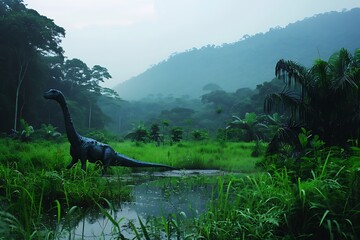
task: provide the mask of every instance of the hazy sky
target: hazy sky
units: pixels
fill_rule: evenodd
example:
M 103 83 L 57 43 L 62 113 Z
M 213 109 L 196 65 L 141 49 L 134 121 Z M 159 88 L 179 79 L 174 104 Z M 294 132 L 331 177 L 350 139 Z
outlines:
M 174 52 L 181 52 L 194 47 L 198 48 L 210 44 L 220 45 L 237 41 L 247 34 L 251 35 L 261 32 L 266 32 L 272 27 L 280 26 L 284 27 L 288 24 L 321 13 L 331 11 L 340 11 L 360 6 L 360 0 L 100 0 L 23 0 L 28 7 L 36 10 L 41 14 L 53 19 L 55 23 L 66 29 L 66 36 L 63 40 L 62 45 L 68 58 L 79 58 L 90 67 L 97 64 L 107 68 L 114 79 L 108 80 L 104 86 L 111 87 L 143 72 L 151 66 L 167 58 Z

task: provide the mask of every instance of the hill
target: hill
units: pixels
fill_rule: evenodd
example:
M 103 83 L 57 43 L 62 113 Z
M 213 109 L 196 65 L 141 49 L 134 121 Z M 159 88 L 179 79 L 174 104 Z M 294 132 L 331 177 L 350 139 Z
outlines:
M 210 83 L 216 84 L 226 91 L 234 91 L 239 88 L 247 87 L 252 88 L 265 81 L 271 80 L 274 76 L 274 68 L 277 61 L 282 58 L 294 60 L 309 67 L 316 58 L 327 59 L 331 54 L 343 47 L 351 51 L 360 47 L 360 28 L 356 27 L 360 20 L 360 9 L 356 8 L 349 11 L 324 13 L 290 24 L 284 28 L 273 28 L 265 33 L 260 33 L 253 36 L 248 36 L 237 42 L 220 46 L 206 46 L 199 49 L 193 49 L 174 55 L 152 67 L 139 75 L 119 84 L 115 88 L 123 99 L 130 100 L 140 99 L 145 97 L 161 95 L 166 96 L 170 94 L 176 97 L 184 96 L 197 97 L 204 94 L 203 87 Z

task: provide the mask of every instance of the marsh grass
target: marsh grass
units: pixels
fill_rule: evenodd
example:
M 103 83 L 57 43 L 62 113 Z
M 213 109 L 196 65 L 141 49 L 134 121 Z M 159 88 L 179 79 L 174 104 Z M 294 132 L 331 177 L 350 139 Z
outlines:
M 354 158 L 359 158 L 356 154 L 349 158 L 345 158 L 337 153 L 333 154 L 330 149 L 322 160 L 322 164 L 311 170 L 311 178 L 302 179 L 298 177 L 295 183 L 293 173 L 285 168 L 274 170 L 272 174 L 266 173 L 251 175 L 241 178 L 234 177 L 218 179 L 217 195 L 213 199 L 206 213 L 194 221 L 195 229 L 190 230 L 196 233 L 196 238 L 213 239 L 357 239 L 360 233 L 360 221 L 359 184 L 360 178 L 359 169 L 353 167 Z
M 166 164 L 181 169 L 216 169 L 237 172 L 242 172 L 251 173 L 257 171 L 255 166 L 256 162 L 260 160 L 262 156 L 256 157 L 252 157 L 251 155 L 257 145 L 253 142 L 249 143 L 223 142 L 210 141 L 208 142 L 182 142 L 171 145 L 164 145 L 157 147 L 153 144 L 141 144 L 130 142 L 115 143 L 111 144 L 116 150 L 126 155 L 139 160 Z M 262 143 L 261 147 L 264 151 L 266 145 Z
M 118 178 L 101 178 L 101 169 L 96 169 L 94 165 L 90 165 L 87 172 L 82 171 L 79 165 L 70 170 L 66 170 L 65 167 L 69 160 L 69 144 L 65 142 L 61 143 L 54 143 L 46 141 L 40 142 L 25 143 L 8 139 L 0 139 L 0 204 L 2 213 L 0 217 L 0 225 L 7 223 L 12 225 L 11 235 L 8 230 L 1 228 L 1 233 L 5 234 L 5 238 L 34 239 L 42 239 L 50 232 L 48 228 L 54 224 L 51 216 L 56 216 L 58 222 L 55 225 L 75 206 L 86 208 L 92 206 L 96 203 L 100 204 L 104 204 L 104 197 L 116 201 L 120 199 L 128 200 L 130 189 Z
M 299 175 L 294 182 L 294 171 L 289 170 L 285 167 L 274 170 L 269 173 L 257 173 L 242 177 L 238 175 L 231 175 L 219 176 L 213 192 L 213 196 L 206 212 L 195 219 L 190 219 L 176 215 L 167 218 L 163 217 L 153 224 L 147 224 L 147 233 L 155 239 L 307 239 L 357 239 L 360 234 L 360 191 L 359 148 L 355 150 L 350 156 L 341 151 L 334 151 L 334 149 L 325 149 L 321 159 L 316 159 L 320 164 L 316 167 L 311 169 L 303 180 Z M 137 239 L 142 239 L 140 235 Z
M 135 159 L 166 164 L 180 168 L 188 168 L 217 169 L 247 173 L 247 175 L 229 175 L 219 176 L 216 181 L 212 199 L 209 204 L 207 212 L 196 218 L 188 218 L 183 214 L 179 213 L 146 222 L 139 219 L 140 226 L 128 224 L 134 232 L 135 239 L 356 239 L 360 234 L 360 150 L 354 147 L 353 154 L 347 155 L 335 149 L 323 151 L 313 159 L 310 155 L 305 156 L 301 171 L 286 167 L 275 167 L 270 163 L 266 172 L 258 172 L 255 166 L 259 158 L 250 157 L 256 143 L 249 143 L 185 142 L 157 147 L 152 144 L 137 144 L 130 142 L 110 143 L 116 150 Z M 114 167 L 110 171 L 114 178 L 100 178 L 101 171 L 90 163 L 87 172 L 82 171 L 79 165 L 70 170 L 64 169 L 69 160 L 69 144 L 45 142 L 23 143 L 6 139 L 0 139 L 0 231 L 2 239 L 56 239 L 65 229 L 78 224 L 86 207 L 96 207 L 114 225 L 113 236 L 123 240 L 121 225 L 125 219 L 118 220 L 112 217 L 112 200 L 123 200 L 129 198 L 129 191 L 120 175 L 138 170 Z M 50 220 L 45 217 L 48 215 L 56 216 Z M 281 159 L 288 161 L 292 159 Z
M 64 169 L 70 160 L 69 149 L 69 143 L 65 141 L 45 141 L 23 142 L 1 137 L 0 142 L 0 199 L 1 211 L 0 226 L 11 224 L 10 232 L 4 228 L 0 228 L 2 234 L 6 237 L 15 236 L 15 238 L 35 239 L 54 238 L 61 230 L 57 227 L 59 223 L 71 218 L 77 219 L 74 209 L 84 209 L 99 205 L 109 206 L 105 198 L 112 201 L 129 200 L 129 190 L 120 175 L 139 170 L 119 167 L 113 167 L 110 172 L 114 177 L 108 178 L 101 177 L 101 170 L 96 168 L 94 164 L 89 164 L 86 172 L 82 171 L 79 165 L 69 170 Z M 221 144 L 214 142 L 196 144 L 188 142 L 157 147 L 152 144 L 137 144 L 130 142 L 115 143 L 111 141 L 110 145 L 116 150 L 138 160 L 167 164 L 179 168 L 219 169 L 249 172 L 254 171 L 256 159 L 251 157 L 251 152 L 254 144 L 241 144 L 233 143 Z M 56 216 L 50 219 L 46 216 Z

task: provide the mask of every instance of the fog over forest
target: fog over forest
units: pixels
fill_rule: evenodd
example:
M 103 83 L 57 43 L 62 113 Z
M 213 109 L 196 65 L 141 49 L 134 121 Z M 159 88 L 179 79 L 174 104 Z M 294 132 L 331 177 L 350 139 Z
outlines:
M 274 69 L 276 62 L 280 59 L 291 59 L 309 67 L 316 58 L 327 59 L 333 52 L 342 47 L 354 52 L 360 37 L 360 31 L 350 26 L 360 21 L 360 9 L 355 9 L 345 12 L 332 12 L 321 14 L 290 24 L 283 29 L 275 26 L 265 33 L 259 33 L 253 36 L 244 36 L 241 41 L 217 46 L 208 45 L 198 49 L 194 48 L 184 52 L 174 54 L 167 59 L 155 65 L 146 71 L 120 84 L 115 87 L 121 97 L 127 100 L 135 100 L 156 95 L 179 97 L 186 95 L 193 97 L 198 97 L 205 93 L 202 88 L 207 84 L 212 83 L 216 84 L 226 91 L 234 91 L 239 88 L 247 87 L 254 89 L 256 85 L 272 79 L 274 75 Z
M 248 112 L 263 114 L 263 102 L 267 94 L 283 89 L 282 82 L 275 79 L 274 71 L 277 61 L 281 59 L 289 59 L 310 67 L 317 58 L 326 59 L 342 47 L 353 53 L 360 39 L 360 30 L 355 26 L 360 20 L 360 9 L 356 8 L 348 11 L 323 13 L 288 25 L 284 28 L 274 27 L 267 32 L 244 37 L 240 41 L 219 46 L 209 45 L 174 54 L 135 77 L 128 80 L 112 89 L 102 87 L 102 83 L 113 77 L 105 66 L 96 65 L 89 66 L 82 59 L 66 57 L 60 43 L 65 34 L 65 30 L 46 17 L 29 9 L 22 16 L 16 15 L 20 20 L 14 18 L 4 19 L 3 28 L 9 38 L 0 38 L 3 48 L 0 49 L 6 58 L 1 58 L 2 64 L 0 70 L 2 81 L 0 107 L 5 116 L 0 127 L 2 132 L 7 132 L 18 127 L 20 119 L 24 119 L 31 126 L 40 127 L 45 119 L 60 131 L 64 131 L 61 114 L 56 107 L 42 99 L 43 92 L 49 88 L 59 88 L 70 102 L 70 111 L 77 113 L 72 117 L 75 124 L 82 130 L 103 129 L 124 136 L 141 126 L 149 128 L 153 123 L 161 124 L 165 121 L 169 122 L 170 127 L 184 127 L 188 133 L 195 129 L 204 129 L 211 134 L 215 134 L 218 128 L 225 127 L 234 115 L 242 117 Z M 21 32 L 14 28 L 7 28 L 8 24 L 16 25 L 28 18 L 31 14 L 35 16 L 32 20 L 38 29 L 29 28 Z M 24 51 L 20 39 L 26 40 L 25 34 L 29 34 L 31 43 L 36 49 L 30 47 L 21 55 L 20 66 L 16 61 L 19 50 Z M 43 26 L 51 30 L 38 35 L 34 34 L 41 30 Z M 14 120 L 14 108 L 17 115 Z
M 319 58 L 326 60 L 341 47 L 353 52 L 357 47 L 360 40 L 360 29 L 348 26 L 360 21 L 360 8 L 344 12 L 332 12 L 321 14 L 290 24 L 284 28 L 272 28 L 267 32 L 245 37 L 241 41 L 220 46 L 205 46 L 199 49 L 191 49 L 185 52 L 174 54 L 167 59 L 155 65 L 143 73 L 120 84 L 115 88 L 121 98 L 131 102 L 124 102 L 117 110 L 100 101 L 103 111 L 111 117 L 113 121 L 107 125 L 110 129 L 122 132 L 128 131 L 139 123 L 149 126 L 154 122 L 161 122 L 168 119 L 175 126 L 182 126 L 193 129 L 199 128 L 214 132 L 220 126 L 224 127 L 233 115 L 243 116 L 247 112 L 263 113 L 263 101 L 268 93 L 282 90 L 282 82 L 278 80 L 273 80 L 275 76 L 274 71 L 277 60 L 286 59 L 295 61 L 309 67 Z M 222 113 L 213 115 L 217 111 Z M 192 114 L 187 113 L 190 109 Z

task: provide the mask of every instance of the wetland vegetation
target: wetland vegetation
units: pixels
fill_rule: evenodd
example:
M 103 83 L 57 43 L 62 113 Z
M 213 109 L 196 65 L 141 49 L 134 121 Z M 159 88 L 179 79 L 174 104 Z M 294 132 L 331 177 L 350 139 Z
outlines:
M 0 239 L 238 239 L 358 239 L 360 232 L 360 49 L 351 52 L 341 47 L 326 60 L 318 59 L 308 68 L 294 61 L 281 59 L 274 64 L 275 78 L 252 89 L 240 88 L 231 92 L 222 91 L 216 84 L 209 83 L 205 89 L 210 90 L 201 99 L 152 97 L 142 102 L 125 102 L 114 90 L 102 87 L 100 83 L 111 77 L 106 68 L 96 65 L 89 67 L 79 59 L 67 59 L 60 44 L 66 32 L 50 19 L 29 8 L 20 0 L 0 0 L 0 108 L 1 112 L 0 139 Z M 177 170 L 165 172 L 152 168 L 145 169 L 112 167 L 103 178 L 99 167 L 90 163 L 85 172 L 77 165 L 67 171 L 65 167 L 70 161 L 69 144 L 65 137 L 62 111 L 42 98 L 43 92 L 50 88 L 61 89 L 66 96 L 74 124 L 82 135 L 110 144 L 116 151 L 135 159 L 174 166 Z M 99 221 L 95 231 L 87 232 L 86 224 Z M 219 170 L 218 174 L 206 176 L 206 170 Z M 135 212 L 127 204 L 140 204 Z M 149 210 L 163 210 L 160 215 Z M 123 213 L 127 208 L 132 217 Z M 170 201 L 173 207 L 164 208 Z
M 163 175 L 162 180 L 154 185 L 168 197 L 180 187 L 187 190 L 205 185 L 211 193 L 206 204 L 206 210 L 195 216 L 191 216 L 187 211 L 174 208 L 173 214 L 129 220 L 114 214 L 120 203 L 133 201 L 132 186 L 148 182 L 155 177 L 150 173 L 139 175 L 138 170 L 118 167 L 112 167 L 109 172 L 110 177 L 100 177 L 102 172 L 90 163 L 86 174 L 78 166 L 70 170 L 63 169 L 69 161 L 68 152 L 69 144 L 65 141 L 58 142 L 44 141 L 26 143 L 4 137 L 1 141 L 1 207 L 1 230 L 4 238 L 49 239 L 61 239 L 69 235 L 85 216 L 104 216 L 111 228 L 111 235 L 107 235 L 103 232 L 93 233 L 95 237 L 110 239 L 128 236 L 139 239 L 174 239 L 228 239 L 234 237 L 260 239 L 294 238 L 301 237 L 305 239 L 322 237 L 355 239 L 359 231 L 359 176 L 360 149 L 354 147 L 351 152 L 346 152 L 339 147 L 324 148 L 316 150 L 312 147 L 306 148 L 304 155 L 298 157 L 304 161 L 299 171 L 295 166 L 277 167 L 277 159 L 294 162 L 292 157 L 284 155 L 276 158 L 250 157 L 256 143 L 183 142 L 159 147 L 152 143 L 116 142 L 111 143 L 117 150 L 124 149 L 127 155 L 146 160 L 152 160 L 154 155 L 159 162 L 181 167 L 185 169 L 221 169 L 227 171 L 226 159 L 237 159 L 229 162 L 232 170 L 241 174 L 222 174 L 214 176 L 196 176 L 173 178 Z M 218 154 L 224 156 L 217 161 L 213 160 Z M 83 236 L 89 236 L 87 231 Z

